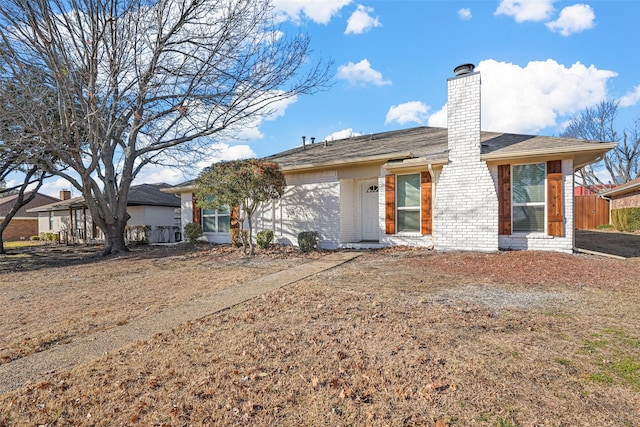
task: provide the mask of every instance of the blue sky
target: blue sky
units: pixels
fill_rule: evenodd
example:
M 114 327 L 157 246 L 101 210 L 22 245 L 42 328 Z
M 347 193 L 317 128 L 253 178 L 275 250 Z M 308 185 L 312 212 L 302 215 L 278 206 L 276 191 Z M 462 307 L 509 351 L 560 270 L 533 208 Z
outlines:
M 605 99 L 621 99 L 619 122 L 621 128 L 640 115 L 640 57 L 636 46 L 640 36 L 640 1 L 631 0 L 569 1 L 539 0 L 359 0 L 273 0 L 285 32 L 310 34 L 313 53 L 311 59 L 330 59 L 334 61 L 335 78 L 330 89 L 311 96 L 301 97 L 282 105 L 274 116 L 243 132 L 239 141 L 218 141 L 219 153 L 211 161 L 273 154 L 301 144 L 301 136 L 315 137 L 317 141 L 356 134 L 366 134 L 425 125 L 446 126 L 446 80 L 453 75 L 453 68 L 461 63 L 473 62 L 482 75 L 482 110 L 484 130 L 551 135 L 558 135 L 571 116 Z M 174 184 L 194 177 L 200 170 L 195 167 L 191 174 L 167 169 L 147 169 L 136 182 L 166 182 Z M 70 188 L 63 181 L 53 179 L 43 188 L 45 193 L 56 195 L 61 188 Z

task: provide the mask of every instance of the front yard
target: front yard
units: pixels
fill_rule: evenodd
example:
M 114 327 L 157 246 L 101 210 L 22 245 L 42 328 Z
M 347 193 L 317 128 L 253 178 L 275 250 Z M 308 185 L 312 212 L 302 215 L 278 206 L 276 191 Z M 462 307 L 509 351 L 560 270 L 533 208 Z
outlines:
M 613 260 L 584 255 L 524 252 L 478 253 L 435 253 L 422 250 L 390 249 L 367 253 L 351 262 L 215 315 L 185 324 L 101 358 L 0 396 L 0 425 L 266 425 L 611 426 L 636 426 L 640 417 L 640 260 Z M 0 352 L 3 362 L 135 319 L 225 287 L 308 260 L 294 252 L 270 252 L 249 261 L 222 247 L 205 247 L 196 252 L 185 246 L 181 249 L 157 249 L 104 260 L 95 258 L 39 269 L 37 263 L 11 264 L 0 258 L 0 304 L 8 309 L 0 313 Z

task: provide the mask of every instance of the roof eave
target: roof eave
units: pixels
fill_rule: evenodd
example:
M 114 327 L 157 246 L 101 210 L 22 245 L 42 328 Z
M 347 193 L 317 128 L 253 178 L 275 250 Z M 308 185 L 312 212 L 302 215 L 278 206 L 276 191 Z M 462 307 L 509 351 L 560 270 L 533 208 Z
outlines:
M 159 191 L 170 194 L 177 194 L 186 192 L 193 191 L 195 187 L 195 185 L 188 185 L 184 186 L 180 186 L 164 188 Z
M 587 158 L 578 163 L 574 163 L 574 170 L 579 169 L 586 165 L 598 160 L 598 157 L 603 156 L 608 151 L 616 147 L 617 143 L 598 143 L 596 147 L 581 148 L 577 149 L 573 146 L 556 148 L 552 148 L 501 153 L 500 151 L 481 155 L 481 160 L 492 162 L 504 160 L 526 159 L 533 158 L 561 156 L 570 156 L 575 158 L 581 154 L 587 155 Z
M 598 194 L 601 196 L 608 197 L 626 195 L 624 194 L 632 193 L 638 191 L 640 191 L 640 183 L 638 183 L 638 184 L 624 188 L 620 189 L 615 188 Z

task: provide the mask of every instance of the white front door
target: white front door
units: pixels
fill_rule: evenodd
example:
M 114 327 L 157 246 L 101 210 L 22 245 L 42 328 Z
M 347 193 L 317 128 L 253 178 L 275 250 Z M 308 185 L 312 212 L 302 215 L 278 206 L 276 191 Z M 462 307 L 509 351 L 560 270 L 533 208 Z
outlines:
M 361 226 L 362 240 L 379 241 L 378 226 L 378 186 L 377 181 L 369 181 L 360 183 L 361 203 Z

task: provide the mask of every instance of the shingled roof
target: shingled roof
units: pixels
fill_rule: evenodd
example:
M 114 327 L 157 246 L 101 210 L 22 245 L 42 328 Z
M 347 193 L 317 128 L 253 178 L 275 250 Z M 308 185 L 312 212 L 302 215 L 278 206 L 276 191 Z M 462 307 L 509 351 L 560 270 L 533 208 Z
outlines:
M 159 190 L 170 187 L 167 183 L 159 183 L 157 184 L 143 184 L 130 187 L 127 202 L 128 206 L 151 206 L 180 207 L 180 200 L 173 194 L 164 193 Z M 81 207 L 85 206 L 84 197 L 82 196 L 60 201 L 29 210 L 29 212 L 39 212 L 65 210 L 71 207 Z
M 600 195 L 608 197 L 614 197 L 637 191 L 640 191 L 640 177 L 633 180 L 615 187 L 611 189 L 601 192 Z
M 37 214 L 29 212 L 30 209 L 50 203 L 53 201 L 57 201 L 58 199 L 38 192 L 33 200 L 18 210 L 15 217 L 22 217 L 26 218 L 31 217 L 36 218 Z M 0 198 L 0 218 L 4 218 L 10 212 L 14 205 L 15 201 L 19 196 L 15 194 L 10 196 Z M 30 191 L 24 194 L 25 199 L 31 195 Z
M 338 140 L 323 142 L 301 146 L 267 157 L 267 159 L 277 162 L 284 171 L 307 169 L 330 166 L 346 165 L 351 163 L 408 159 L 421 159 L 432 164 L 446 164 L 448 160 L 448 132 L 447 128 L 425 127 L 417 127 L 408 129 L 365 135 Z M 615 146 L 615 143 L 606 143 L 568 138 L 489 132 L 481 132 L 481 159 L 485 161 L 555 155 L 573 155 L 576 159 L 576 168 L 589 163 Z

